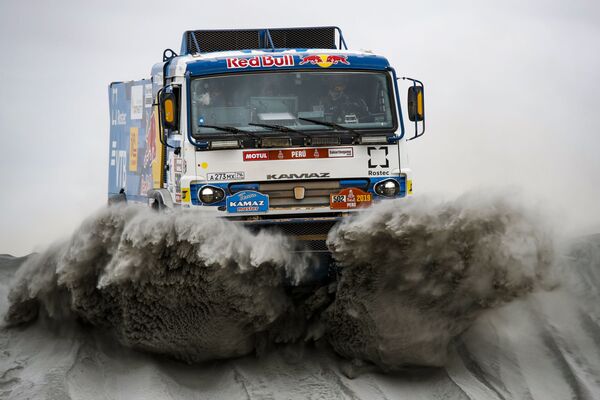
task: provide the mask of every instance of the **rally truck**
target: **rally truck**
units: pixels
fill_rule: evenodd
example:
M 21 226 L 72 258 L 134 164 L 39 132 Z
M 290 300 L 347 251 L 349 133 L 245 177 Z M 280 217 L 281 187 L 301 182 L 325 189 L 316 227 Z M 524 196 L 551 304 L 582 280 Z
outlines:
M 110 83 L 109 199 L 143 203 L 157 209 L 199 208 L 215 216 L 240 221 L 252 229 L 277 229 L 296 238 L 302 251 L 327 252 L 325 241 L 328 231 L 343 218 L 381 201 L 404 197 L 412 193 L 412 182 L 405 154 L 406 141 L 424 135 L 424 86 L 419 80 L 399 77 L 386 58 L 367 51 L 349 51 L 341 31 L 338 27 L 295 28 L 185 31 L 179 54 L 170 49 L 164 50 L 162 62 L 153 65 L 150 79 Z M 404 112 L 400 100 L 401 83 L 409 94 Z M 410 134 L 405 136 L 405 116 L 411 121 Z

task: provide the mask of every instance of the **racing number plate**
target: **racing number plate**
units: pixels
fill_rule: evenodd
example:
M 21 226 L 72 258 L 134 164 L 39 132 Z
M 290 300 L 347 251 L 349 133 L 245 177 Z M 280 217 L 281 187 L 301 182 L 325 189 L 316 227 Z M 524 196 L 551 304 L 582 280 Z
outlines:
M 343 210 L 348 209 L 352 209 L 371 206 L 372 202 L 372 193 L 365 192 L 358 188 L 348 188 L 342 190 L 336 194 L 330 194 L 330 209 Z

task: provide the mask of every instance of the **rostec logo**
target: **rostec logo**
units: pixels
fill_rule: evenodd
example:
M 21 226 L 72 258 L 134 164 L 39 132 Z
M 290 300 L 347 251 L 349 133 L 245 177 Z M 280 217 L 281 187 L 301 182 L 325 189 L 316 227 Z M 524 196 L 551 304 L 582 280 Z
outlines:
M 249 58 L 227 58 L 226 61 L 228 69 L 250 68 L 267 67 L 285 67 L 294 66 L 295 64 L 293 56 L 289 55 L 279 56 L 273 56 L 267 55 L 265 56 L 256 56 Z
M 310 55 L 302 58 L 298 65 L 312 64 L 310 65 L 318 65 L 319 67 L 326 68 L 330 67 L 331 65 L 335 65 L 339 63 L 347 65 L 350 65 L 347 56 L 333 55 Z

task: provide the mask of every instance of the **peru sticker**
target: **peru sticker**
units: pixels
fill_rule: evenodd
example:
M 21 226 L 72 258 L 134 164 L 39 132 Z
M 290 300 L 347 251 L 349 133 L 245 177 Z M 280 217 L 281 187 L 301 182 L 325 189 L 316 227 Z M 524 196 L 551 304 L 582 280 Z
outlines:
M 358 188 L 348 188 L 340 191 L 339 193 L 330 195 L 330 209 L 341 210 L 353 209 L 367 207 L 372 204 L 372 194 L 364 191 Z

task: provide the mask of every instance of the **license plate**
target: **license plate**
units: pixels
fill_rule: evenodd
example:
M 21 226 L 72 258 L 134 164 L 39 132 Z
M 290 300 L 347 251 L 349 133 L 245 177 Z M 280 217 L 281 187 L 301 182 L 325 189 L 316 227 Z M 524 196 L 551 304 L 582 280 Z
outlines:
M 330 209 L 343 210 L 348 209 L 352 209 L 371 206 L 372 202 L 372 194 L 364 191 L 358 188 L 348 188 L 340 191 L 339 193 L 330 195 Z

